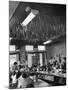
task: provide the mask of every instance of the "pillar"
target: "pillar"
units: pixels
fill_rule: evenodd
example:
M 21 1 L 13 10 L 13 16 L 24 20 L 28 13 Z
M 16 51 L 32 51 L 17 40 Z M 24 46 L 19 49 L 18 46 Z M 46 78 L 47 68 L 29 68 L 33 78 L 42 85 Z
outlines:
M 46 52 L 44 53 L 45 57 L 45 65 L 47 65 L 47 63 Z
M 27 58 L 28 56 L 28 67 L 31 67 L 32 65 L 32 54 L 28 54 Z
M 20 58 L 21 64 L 25 64 L 25 60 L 26 62 L 25 57 L 25 46 L 22 46 L 20 49 Z
M 41 52 L 39 55 L 40 59 L 39 57 L 40 61 L 40 66 L 42 66 L 43 65 L 42 54 Z

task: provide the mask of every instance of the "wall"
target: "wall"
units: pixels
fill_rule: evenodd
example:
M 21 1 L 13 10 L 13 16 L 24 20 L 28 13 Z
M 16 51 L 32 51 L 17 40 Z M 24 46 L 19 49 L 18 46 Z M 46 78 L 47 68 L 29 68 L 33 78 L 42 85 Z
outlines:
M 57 53 L 57 55 L 62 54 L 64 56 L 66 56 L 66 37 L 63 37 L 61 38 L 55 42 L 46 46 L 47 52 L 47 59 L 50 59 L 51 55 L 53 58 Z
M 43 53 L 32 53 L 33 54 L 29 53 L 25 56 L 25 50 L 28 51 L 33 51 L 33 50 L 29 50 L 32 49 L 30 47 L 26 48 L 24 47 L 26 46 L 21 46 L 20 51 L 20 59 L 22 64 L 25 64 L 26 60 L 29 67 L 30 67 L 35 64 L 40 64 L 42 67 L 42 65 L 48 63 L 44 61 L 46 61 L 46 57 L 44 51 L 45 49 L 45 47 L 40 47 L 39 50 L 39 52 L 42 51 L 43 51 Z M 34 50 L 35 51 L 37 51 L 38 49 L 37 47 L 34 47 Z M 27 60 L 26 58 L 27 55 Z

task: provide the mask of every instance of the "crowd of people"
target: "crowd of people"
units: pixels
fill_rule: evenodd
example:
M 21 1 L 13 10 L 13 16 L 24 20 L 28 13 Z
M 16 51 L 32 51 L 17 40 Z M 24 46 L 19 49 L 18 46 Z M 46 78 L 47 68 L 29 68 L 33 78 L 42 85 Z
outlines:
M 42 71 L 50 73 L 49 72 L 57 73 L 55 72 L 60 73 L 66 73 L 66 57 L 64 57 L 62 58 L 59 54 L 58 59 L 54 57 L 51 57 L 50 60 L 49 60 L 47 65 L 45 65 L 41 66 L 37 64 L 34 65 L 30 68 L 26 65 L 21 66 L 23 65 L 16 63 L 18 62 L 14 62 L 12 68 L 10 68 L 9 73 L 9 87 L 12 88 L 27 88 L 34 87 L 34 75 L 30 73 L 33 72 L 38 72 Z
M 14 62 L 14 63 L 12 67 L 12 71 L 10 68 L 9 75 L 9 87 L 14 89 L 15 88 L 29 88 L 34 87 L 34 82 L 32 78 L 31 79 L 28 67 L 26 68 L 27 67 L 22 67 L 22 65 L 18 65 L 17 62 Z
M 54 57 L 51 57 L 51 58 L 48 63 L 48 71 L 58 72 L 65 73 L 66 73 L 66 57 L 61 57 L 59 54 L 58 59 Z

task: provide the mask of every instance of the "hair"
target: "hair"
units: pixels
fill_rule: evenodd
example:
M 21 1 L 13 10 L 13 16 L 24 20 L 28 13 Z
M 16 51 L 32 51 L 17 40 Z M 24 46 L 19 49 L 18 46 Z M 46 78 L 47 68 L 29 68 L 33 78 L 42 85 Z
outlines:
M 17 65 L 17 62 L 14 62 L 14 65 Z
M 23 78 L 27 78 L 27 73 L 25 72 L 23 72 L 22 76 Z
M 14 71 L 13 74 L 14 75 L 17 73 Z
M 30 76 L 33 76 L 35 74 L 31 73 Z
M 21 65 L 19 65 L 19 69 L 21 69 Z
M 16 75 L 17 80 L 21 75 L 21 72 L 19 70 Z
M 52 55 L 51 58 L 52 60 Z
M 66 57 L 63 57 L 64 60 L 66 60 Z

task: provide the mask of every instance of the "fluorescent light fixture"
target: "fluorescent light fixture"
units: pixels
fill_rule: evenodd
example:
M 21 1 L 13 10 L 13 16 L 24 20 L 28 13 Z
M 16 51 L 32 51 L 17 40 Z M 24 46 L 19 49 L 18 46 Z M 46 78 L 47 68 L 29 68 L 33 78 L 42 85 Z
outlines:
M 30 13 L 22 23 L 22 24 L 20 25 L 25 26 L 34 18 L 36 18 L 34 17 L 38 14 L 38 10 L 31 10 L 31 12 Z
M 50 40 L 43 43 L 44 44 L 48 44 L 52 42 L 52 40 Z

